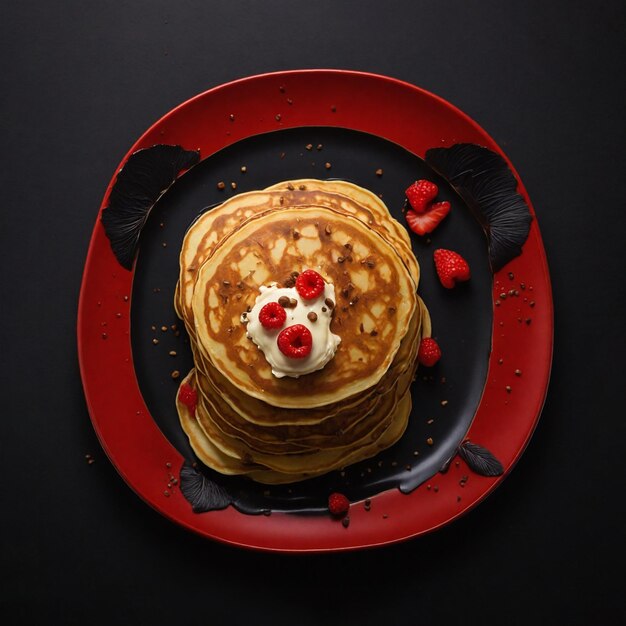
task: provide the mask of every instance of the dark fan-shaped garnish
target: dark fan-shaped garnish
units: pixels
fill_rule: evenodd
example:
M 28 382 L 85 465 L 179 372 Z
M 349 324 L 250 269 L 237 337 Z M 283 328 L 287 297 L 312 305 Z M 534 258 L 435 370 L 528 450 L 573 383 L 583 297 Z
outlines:
M 461 457 L 473 471 L 483 476 L 493 477 L 503 475 L 504 469 L 499 460 L 488 450 L 480 446 L 469 441 L 465 441 L 459 447 L 458 452 Z
M 133 263 L 141 231 L 153 206 L 175 181 L 180 171 L 188 169 L 199 162 L 199 151 L 187 151 L 180 146 L 160 144 L 134 152 L 128 159 L 118 174 L 109 198 L 109 204 L 103 211 L 101 219 L 115 256 L 123 267 L 130 270 Z
M 522 247 L 527 238 L 532 219 L 528 205 L 517 191 L 517 182 L 505 161 L 500 155 L 486 148 L 473 144 L 454 144 L 449 148 L 434 148 L 427 151 L 425 157 L 426 162 L 449 182 L 464 199 L 477 215 L 486 231 L 489 241 L 489 252 L 492 269 L 496 272 L 521 252 Z
M 233 501 L 227 491 L 185 461 L 180 472 L 180 488 L 184 496 L 190 503 L 194 512 L 199 513 L 226 508 Z

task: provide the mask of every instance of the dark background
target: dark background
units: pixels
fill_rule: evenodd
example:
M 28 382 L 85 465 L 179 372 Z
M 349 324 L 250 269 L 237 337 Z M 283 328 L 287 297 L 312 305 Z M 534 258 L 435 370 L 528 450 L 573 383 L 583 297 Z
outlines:
M 622 1 L 604 2 L 320 1 L 73 2 L 4 2 L 0 13 L 0 112 L 3 160 L 0 177 L 1 313 L 0 376 L 4 409 L 0 412 L 1 542 L 0 620 L 4 624 L 271 624 L 603 624 L 624 621 L 624 423 L 625 213 L 624 39 L 626 7 Z M 389 75 L 417 84 L 459 106 L 493 136 L 515 165 L 534 203 L 549 259 L 555 302 L 555 353 L 552 379 L 544 412 L 533 440 L 517 467 L 497 491 L 469 515 L 435 534 L 386 548 L 343 555 L 285 556 L 241 551 L 192 536 L 159 516 L 131 493 L 101 452 L 86 411 L 77 365 L 75 327 L 79 286 L 89 238 L 104 191 L 121 157 L 150 124 L 185 99 L 223 82 L 264 71 L 318 67 L 360 69 Z

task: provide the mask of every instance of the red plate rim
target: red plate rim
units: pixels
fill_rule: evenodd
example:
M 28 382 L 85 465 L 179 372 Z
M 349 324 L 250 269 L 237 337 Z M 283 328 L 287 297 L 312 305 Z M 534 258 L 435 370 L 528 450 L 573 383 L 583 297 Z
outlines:
M 472 509 L 499 485 L 521 456 L 538 422 L 548 388 L 552 358 L 553 334 L 553 306 L 547 263 L 536 218 L 521 254 L 493 277 L 494 308 L 491 357 L 483 395 L 467 438 L 489 449 L 504 464 L 504 475 L 494 478 L 475 475 L 458 459 L 447 473 L 432 478 L 433 489 L 423 485 L 406 496 L 394 489 L 373 497 L 370 511 L 353 504 L 348 529 L 324 516 L 297 516 L 275 513 L 270 516 L 243 515 L 232 508 L 195 515 L 178 488 L 167 489 L 171 473 L 177 474 L 184 459 L 159 430 L 143 400 L 133 367 L 130 337 L 130 300 L 134 272 L 123 269 L 113 255 L 100 220 L 118 171 L 134 151 L 159 143 L 178 144 L 187 149 L 199 149 L 202 159 L 244 138 L 278 129 L 311 126 L 340 127 L 370 133 L 394 142 L 423 158 L 427 149 L 465 142 L 482 145 L 504 156 L 518 182 L 518 190 L 536 215 L 521 181 L 506 155 L 479 125 L 447 101 L 407 82 L 371 73 L 332 69 L 311 69 L 270 73 L 244 78 L 215 87 L 179 105 L 151 126 L 126 154 L 106 190 L 91 238 L 80 293 L 77 328 L 79 363 L 88 410 L 101 445 L 123 479 L 146 502 L 171 521 L 201 535 L 233 545 L 261 550 L 291 552 L 315 552 L 349 550 L 395 543 L 436 529 Z M 522 288 L 520 297 L 500 300 L 499 293 Z M 471 476 L 462 486 L 460 476 Z

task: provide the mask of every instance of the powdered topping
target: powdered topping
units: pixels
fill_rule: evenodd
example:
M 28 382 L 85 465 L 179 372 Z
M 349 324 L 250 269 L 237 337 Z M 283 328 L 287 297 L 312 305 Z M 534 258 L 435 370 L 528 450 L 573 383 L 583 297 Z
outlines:
M 242 315 L 242 322 L 247 323 L 247 336 L 261 349 L 272 369 L 273 375 L 279 378 L 286 376 L 297 377 L 322 369 L 334 356 L 341 339 L 330 330 L 332 308 L 325 305 L 326 300 L 335 303 L 335 294 L 334 285 L 326 282 L 316 272 L 306 270 L 300 274 L 310 277 L 305 286 L 303 297 L 297 287 L 278 287 L 276 283 L 261 287 L 252 310 Z M 276 328 L 277 319 L 281 319 L 283 315 L 272 314 L 273 327 L 267 327 L 266 311 L 275 311 L 278 306 L 285 312 L 284 322 Z M 314 275 L 319 276 L 323 284 L 321 286 Z

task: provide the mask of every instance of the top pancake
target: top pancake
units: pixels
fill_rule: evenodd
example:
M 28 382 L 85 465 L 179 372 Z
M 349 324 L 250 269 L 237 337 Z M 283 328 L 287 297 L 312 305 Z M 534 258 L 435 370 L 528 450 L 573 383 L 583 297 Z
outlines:
M 298 179 L 289 181 L 282 181 L 265 189 L 268 191 L 277 189 L 288 190 L 292 188 L 295 190 L 304 187 L 305 190 L 315 190 L 322 191 L 325 195 L 341 194 L 350 198 L 369 210 L 375 217 L 377 222 L 384 225 L 384 229 L 394 238 L 404 242 L 410 249 L 411 243 L 407 230 L 398 222 L 392 218 L 386 205 L 379 197 L 369 190 L 346 181 L 338 180 Z
M 220 241 L 239 227 L 245 220 L 264 212 L 292 207 L 321 206 L 357 218 L 384 237 L 398 252 L 409 271 L 417 289 L 419 278 L 419 267 L 412 252 L 406 231 L 389 213 L 383 202 L 372 193 L 345 181 L 323 181 L 311 179 L 304 179 L 290 182 L 280 183 L 263 191 L 255 191 L 237 195 L 203 214 L 192 224 L 185 236 L 180 255 L 180 274 L 175 297 L 175 307 L 178 315 L 186 322 L 188 332 L 194 334 L 193 313 L 191 302 L 198 269 L 206 260 Z
M 403 260 L 388 240 L 357 217 L 322 206 L 301 206 L 263 212 L 250 218 L 213 247 L 212 252 L 199 269 L 192 291 L 191 306 L 199 348 L 205 358 L 238 389 L 271 405 L 290 408 L 310 408 L 336 402 L 366 390 L 379 381 L 392 362 L 417 306 L 416 286 Z M 300 272 L 308 268 L 316 269 L 328 282 L 334 283 L 337 299 L 330 330 L 343 339 L 334 357 L 322 370 L 308 374 L 302 379 L 274 377 L 263 354 L 247 336 L 239 317 L 248 307 L 252 307 L 262 285 L 285 282 L 293 271 Z

